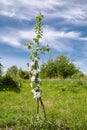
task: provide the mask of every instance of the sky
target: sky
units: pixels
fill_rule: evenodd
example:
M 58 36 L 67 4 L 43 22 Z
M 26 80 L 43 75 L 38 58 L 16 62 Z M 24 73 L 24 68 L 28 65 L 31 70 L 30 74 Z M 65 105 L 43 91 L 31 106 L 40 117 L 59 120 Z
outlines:
M 51 50 L 50 53 L 43 56 L 41 56 L 41 62 L 46 61 L 50 58 L 54 58 L 57 55 L 61 55 L 61 54 L 65 55 L 71 60 L 73 60 L 74 64 L 83 72 L 87 75 L 87 66 L 86 68 L 87 60 L 87 0 L 43 0 L 45 1 L 39 0 L 0 0 L 0 57 L 2 57 L 1 61 L 4 67 L 4 71 L 8 68 L 13 65 L 17 65 L 20 68 L 27 69 L 26 64 L 31 61 L 29 61 L 29 56 L 30 52 L 28 51 L 24 45 L 26 43 L 31 40 L 32 40 L 35 35 L 34 29 L 35 19 L 35 18 L 41 11 L 44 16 L 43 25 L 43 37 L 40 42 L 41 45 L 46 45 L 48 44 Z

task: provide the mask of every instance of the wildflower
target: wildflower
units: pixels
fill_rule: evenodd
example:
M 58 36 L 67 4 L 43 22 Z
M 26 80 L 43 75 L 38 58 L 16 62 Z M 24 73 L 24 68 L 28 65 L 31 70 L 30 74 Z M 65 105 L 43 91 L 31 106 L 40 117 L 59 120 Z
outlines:
M 34 82 L 36 77 L 34 76 L 31 77 L 31 82 Z

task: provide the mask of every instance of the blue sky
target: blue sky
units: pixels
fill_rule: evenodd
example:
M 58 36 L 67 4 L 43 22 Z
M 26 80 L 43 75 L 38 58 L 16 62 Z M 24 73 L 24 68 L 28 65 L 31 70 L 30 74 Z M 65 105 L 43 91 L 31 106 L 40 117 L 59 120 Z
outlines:
M 9 67 L 13 65 L 17 65 L 19 67 L 23 67 L 21 68 L 26 69 L 26 63 L 29 62 L 29 53 L 27 49 L 26 49 L 24 45 L 27 41 L 32 40 L 35 34 L 34 31 L 35 17 L 40 13 L 38 12 L 42 12 L 45 16 L 43 22 L 44 24 L 43 29 L 44 35 L 42 40 L 41 38 L 41 44 L 44 45 L 48 44 L 51 49 L 50 53 L 44 56 L 42 56 L 41 61 L 45 61 L 49 58 L 52 57 L 52 58 L 59 54 L 64 54 L 68 56 L 68 58 L 73 59 L 76 66 L 81 68 L 80 69 L 80 70 L 87 74 L 87 66 L 86 68 L 87 60 L 87 0 L 82 0 L 84 1 L 78 0 L 43 0 L 45 1 L 39 0 L 31 0 L 33 1 L 25 0 L 0 0 L 0 57 L 2 57 L 2 59 L 1 60 L 4 66 L 4 71 Z

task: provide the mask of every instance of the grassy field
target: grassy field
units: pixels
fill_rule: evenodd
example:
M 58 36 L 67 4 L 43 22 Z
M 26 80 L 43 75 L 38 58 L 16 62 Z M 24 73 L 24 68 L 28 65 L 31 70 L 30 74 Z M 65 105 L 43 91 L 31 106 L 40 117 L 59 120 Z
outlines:
M 42 87 L 43 95 L 42 99 L 43 99 L 47 115 L 49 121 L 50 120 L 55 121 L 57 125 L 61 127 L 60 130 L 87 130 L 87 81 L 77 80 L 51 80 L 47 79 L 49 80 L 43 80 L 42 83 Z M 12 90 L 13 89 L 9 89 L 10 87 L 9 85 L 7 90 L 6 87 L 1 90 L 0 93 L 0 130 L 40 130 L 33 127 L 33 124 L 32 119 L 34 118 L 35 114 L 36 106 L 36 102 L 34 98 L 33 100 L 33 95 L 32 95 L 30 86 L 29 85 L 29 81 L 23 81 L 23 84 L 19 91 L 16 91 L 16 88 Z M 42 112 L 40 109 L 40 118 L 43 118 Z M 43 128 L 39 129 L 42 130 L 49 130 L 49 129 Z M 52 128 L 51 127 L 50 130 L 57 130 L 57 127 L 56 129 Z M 31 129 L 30 124 L 32 124 L 32 128 Z

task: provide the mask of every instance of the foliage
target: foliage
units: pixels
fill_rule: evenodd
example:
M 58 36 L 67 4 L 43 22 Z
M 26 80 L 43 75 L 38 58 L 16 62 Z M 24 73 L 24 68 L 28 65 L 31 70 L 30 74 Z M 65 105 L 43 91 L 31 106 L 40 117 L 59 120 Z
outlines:
M 6 86 L 7 84 L 7 86 L 10 85 L 15 86 L 16 84 L 16 83 L 12 78 L 12 77 L 8 75 L 4 75 L 6 76 L 3 76 L 2 80 L 2 84 Z
M 17 74 L 18 69 L 17 66 L 13 65 L 15 66 L 11 66 L 10 69 L 9 67 L 6 73 L 8 75 L 12 75 L 16 76 Z
M 21 80 L 19 73 L 18 75 L 18 71 L 19 71 L 17 66 L 13 65 L 15 66 L 11 66 L 10 69 L 9 67 L 6 73 L 7 85 L 9 84 L 10 86 L 11 84 L 10 80 L 9 82 L 8 79 L 12 79 L 15 83 L 15 85 L 19 86 L 20 88 L 22 84 L 22 78 Z M 5 83 L 5 85 L 6 85 L 6 84 Z M 14 87 L 14 84 L 13 85 Z
M 13 87 L 18 88 L 16 87 L 21 87 L 22 80 L 21 79 L 19 75 L 18 74 L 18 70 L 17 66 L 12 66 L 9 68 L 8 69 L 5 75 L 1 77 L 0 82 L 0 83 L 2 86 L 0 89 L 1 90 L 5 89 L 5 90 L 9 88 L 5 86 L 9 86 L 13 88 Z
M 54 63 L 53 59 L 49 59 L 47 62 L 46 71 L 46 76 L 50 78 L 54 77 L 54 79 L 57 75 L 56 67 Z
M 76 72 L 77 72 L 77 70 L 74 64 L 64 55 L 61 55 L 57 56 L 54 62 L 55 66 L 56 64 L 58 75 L 64 77 L 62 78 L 66 78 L 72 75 Z
M 17 73 L 21 79 L 29 79 L 29 75 L 27 71 L 25 71 L 20 68 L 20 70 L 19 68 Z
M 56 77 L 61 78 L 59 77 L 64 78 L 71 78 L 72 76 L 73 75 L 77 73 L 78 72 L 80 71 L 76 68 L 76 66 L 72 63 L 73 62 L 69 60 L 67 56 L 63 55 L 59 55 L 53 60 L 54 59 L 50 59 L 46 62 L 48 63 L 42 63 L 41 68 L 41 73 L 40 73 L 42 77 L 45 77 L 54 78 Z
M 4 91 L 4 90 L 8 91 L 12 90 L 10 91 L 14 91 L 19 92 L 20 90 L 21 85 L 21 81 L 20 81 L 17 79 L 12 79 L 14 78 L 8 75 L 3 75 L 5 76 L 1 77 L 0 82 L 0 91 Z
M 80 79 L 86 78 L 85 77 L 85 75 L 80 71 L 76 72 L 78 73 L 73 74 L 71 78 L 73 79 L 77 79 L 75 78 Z
M 22 79 L 29 79 L 29 75 L 27 71 L 23 70 L 21 69 L 23 68 L 19 68 L 18 70 L 18 67 L 14 65 L 15 66 L 11 66 L 10 69 L 9 67 L 6 73 L 8 75 L 14 78 L 16 76 Z

